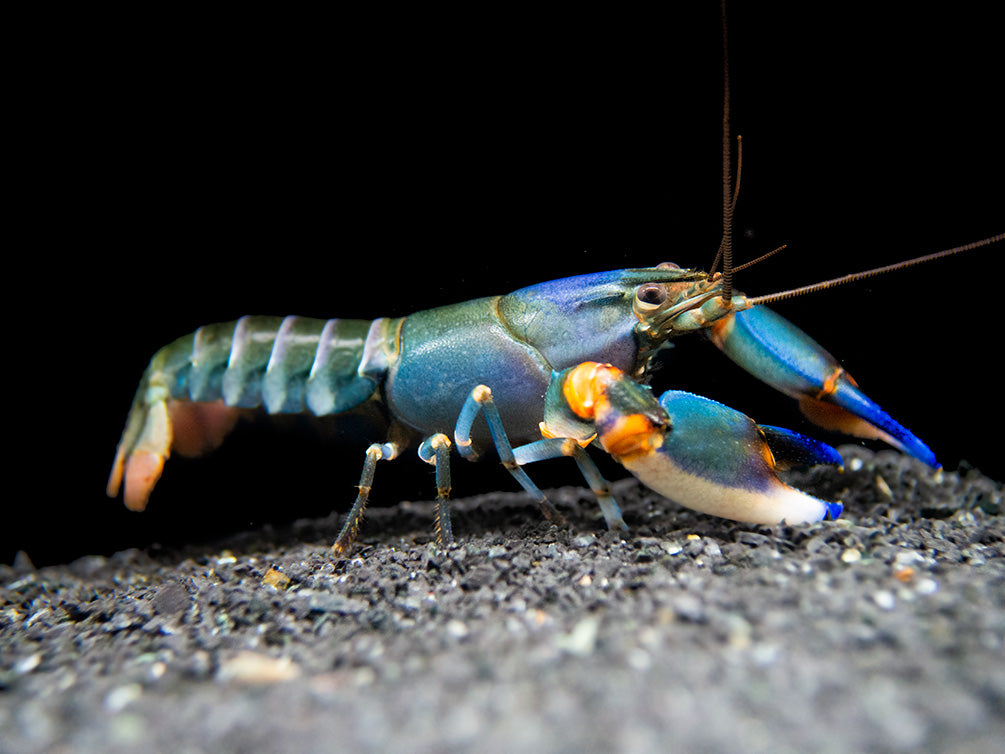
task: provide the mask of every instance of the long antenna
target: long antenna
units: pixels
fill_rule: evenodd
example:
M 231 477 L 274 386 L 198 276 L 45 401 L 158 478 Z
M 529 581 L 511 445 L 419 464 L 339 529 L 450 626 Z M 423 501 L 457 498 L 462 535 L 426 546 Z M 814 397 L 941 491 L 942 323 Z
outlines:
M 723 260 L 723 270 L 722 299 L 728 307 L 732 297 L 732 278 L 733 274 L 732 257 L 732 228 L 733 206 L 731 166 L 730 105 L 730 93 L 728 49 L 728 32 L 725 0 L 721 0 L 722 37 L 723 53 L 723 123 L 722 130 L 723 152 L 723 222 L 721 248 Z
M 766 295 L 748 298 L 747 303 L 751 306 L 771 303 L 782 300 L 820 291 L 867 278 L 899 270 L 959 253 L 990 245 L 1005 240 L 1005 232 L 974 242 L 885 266 L 847 275 L 840 277 L 801 287 Z
M 736 138 L 738 151 L 736 178 L 733 186 L 732 199 L 732 205 L 730 209 L 731 217 L 735 209 L 740 189 L 742 179 L 743 149 L 742 136 L 738 134 Z M 723 238 L 720 242 L 716 255 L 708 272 L 709 278 L 714 274 L 723 256 Z M 737 272 L 770 255 L 770 254 L 757 260 L 732 268 L 732 272 Z M 730 226 L 731 228 L 732 219 L 730 219 Z

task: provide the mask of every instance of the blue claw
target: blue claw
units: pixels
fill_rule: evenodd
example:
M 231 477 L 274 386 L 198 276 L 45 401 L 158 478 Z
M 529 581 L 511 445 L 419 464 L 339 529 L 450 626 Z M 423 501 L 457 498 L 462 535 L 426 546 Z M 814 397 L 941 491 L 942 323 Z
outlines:
M 797 466 L 809 466 L 821 464 L 828 464 L 843 466 L 843 458 L 833 447 L 808 436 L 784 428 L 767 425 L 758 425 L 775 459 L 775 469 L 784 470 Z
M 932 451 L 919 438 L 895 420 L 860 390 L 852 377 L 843 370 L 835 359 L 810 337 L 786 319 L 764 306 L 756 306 L 720 320 L 712 326 L 709 336 L 724 353 L 746 370 L 768 384 L 798 400 L 802 411 L 809 419 L 820 426 L 854 436 L 882 440 L 934 467 L 939 465 Z
M 658 401 L 669 415 L 671 428 L 654 458 L 644 462 L 627 459 L 624 465 L 649 486 L 688 507 L 725 518 L 753 523 L 774 524 L 784 521 L 791 524 L 822 520 L 834 511 L 833 504 L 818 499 L 784 484 L 777 476 L 774 449 L 786 458 L 786 465 L 841 461 L 835 450 L 792 431 L 771 427 L 765 430 L 744 414 L 707 398 L 679 391 L 667 391 Z
M 778 478 L 776 457 L 783 459 L 783 465 L 827 463 L 843 463 L 835 449 L 791 431 L 775 427 L 761 427 L 745 415 L 713 400 L 681 391 L 667 391 L 657 400 L 649 389 L 633 382 L 619 368 L 587 361 L 554 376 L 548 395 L 548 429 L 560 429 L 590 441 L 594 433 L 601 446 L 644 484 L 664 496 L 694 510 L 738 521 L 766 524 L 811 522 L 840 515 L 842 504 L 822 501 L 787 485 Z

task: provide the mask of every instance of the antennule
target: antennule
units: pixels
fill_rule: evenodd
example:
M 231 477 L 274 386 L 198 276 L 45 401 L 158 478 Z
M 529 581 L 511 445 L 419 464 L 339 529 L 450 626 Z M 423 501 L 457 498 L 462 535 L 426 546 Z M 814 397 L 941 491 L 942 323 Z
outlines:
M 750 306 L 770 303 L 824 290 L 848 283 L 903 269 L 966 251 L 982 247 L 1005 240 L 1005 233 L 997 235 L 967 244 L 885 266 L 843 276 L 801 287 L 766 295 L 754 297 L 748 297 L 747 302 Z
M 735 266 L 733 272 L 738 272 L 751 267 L 758 263 L 763 261 L 780 252 L 787 248 L 787 244 L 784 244 L 771 251 L 741 265 Z

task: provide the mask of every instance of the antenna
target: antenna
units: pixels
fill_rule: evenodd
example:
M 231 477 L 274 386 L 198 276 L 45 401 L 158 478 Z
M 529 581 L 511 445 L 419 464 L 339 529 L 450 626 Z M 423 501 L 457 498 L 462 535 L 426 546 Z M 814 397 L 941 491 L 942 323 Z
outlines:
M 770 303 L 824 290 L 845 284 L 899 270 L 959 253 L 990 245 L 1005 240 L 1005 232 L 981 240 L 885 266 L 843 276 L 801 287 L 766 295 L 748 298 L 747 303 L 751 306 Z
M 733 199 L 731 167 L 730 104 L 729 64 L 728 47 L 728 30 L 725 0 L 721 0 L 722 37 L 723 49 L 723 103 L 722 130 L 723 152 L 723 205 L 722 238 L 720 245 L 723 261 L 723 280 L 721 298 L 727 307 L 732 298 L 732 278 L 733 274 L 732 257 L 732 239 Z

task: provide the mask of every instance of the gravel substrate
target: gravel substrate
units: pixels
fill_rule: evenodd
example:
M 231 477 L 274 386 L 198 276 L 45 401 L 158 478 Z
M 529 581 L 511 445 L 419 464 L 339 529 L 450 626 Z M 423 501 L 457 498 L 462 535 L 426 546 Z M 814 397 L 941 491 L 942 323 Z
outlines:
M 570 530 L 548 526 L 523 494 L 495 494 L 453 503 L 457 545 L 443 552 L 431 543 L 432 504 L 407 502 L 369 514 L 353 559 L 335 562 L 327 549 L 339 525 L 335 518 L 299 522 L 288 530 L 264 529 L 190 551 L 128 551 L 35 570 L 25 559 L 0 570 L 0 752 L 73 751 L 516 751 L 907 751 L 998 752 L 1005 737 L 1005 542 L 1000 485 L 975 472 L 936 474 L 899 454 L 845 447 L 847 471 L 813 470 L 799 484 L 820 495 L 840 496 L 847 504 L 842 520 L 798 527 L 740 525 L 682 510 L 628 480 L 615 486 L 633 533 L 628 540 L 605 532 L 589 491 L 565 487 L 550 494 L 572 523 Z

